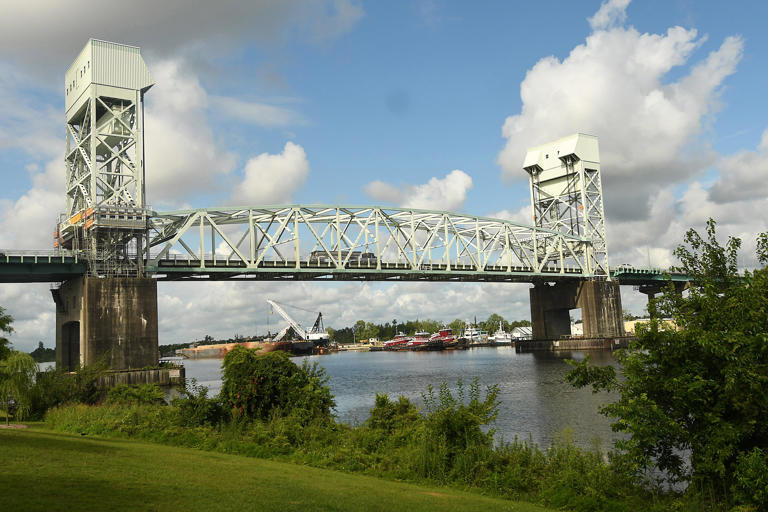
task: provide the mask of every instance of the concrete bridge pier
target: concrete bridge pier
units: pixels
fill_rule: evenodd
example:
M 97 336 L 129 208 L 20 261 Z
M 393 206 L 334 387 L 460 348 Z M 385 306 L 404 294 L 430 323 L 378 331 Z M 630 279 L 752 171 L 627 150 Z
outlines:
M 553 284 L 538 281 L 530 291 L 530 302 L 533 339 L 555 339 L 571 334 L 570 321 L 570 309 L 582 308 L 583 334 L 584 338 L 610 338 L 624 335 L 620 288 L 618 282 L 603 280 L 585 280 L 578 282 L 557 282 Z
M 111 370 L 135 369 L 158 365 L 158 335 L 157 282 L 152 278 L 114 278 L 80 277 L 65 282 L 57 289 L 51 290 L 56 306 L 56 367 L 72 371 L 79 365 L 88 365 L 104 361 Z

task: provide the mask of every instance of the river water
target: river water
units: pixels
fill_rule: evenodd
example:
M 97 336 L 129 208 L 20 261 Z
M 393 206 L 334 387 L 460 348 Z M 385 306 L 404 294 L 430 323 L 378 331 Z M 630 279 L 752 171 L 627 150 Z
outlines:
M 457 379 L 461 378 L 466 386 L 477 376 L 481 386 L 498 385 L 501 404 L 495 426 L 498 437 L 510 442 L 515 436 L 526 440 L 531 439 L 542 447 L 548 446 L 555 436 L 566 429 L 571 431 L 574 442 L 583 447 L 593 447 L 596 441 L 603 448 L 608 448 L 617 435 L 610 430 L 610 421 L 598 413 L 598 407 L 612 398 L 604 394 L 593 394 L 590 389 L 574 389 L 564 381 L 564 375 L 571 368 L 564 359 L 583 359 L 584 352 L 551 353 L 545 352 L 518 354 L 513 348 L 503 347 L 437 352 L 341 352 L 329 355 L 306 357 L 310 362 L 317 361 L 330 376 L 329 385 L 336 401 L 336 415 L 339 420 L 352 424 L 364 422 L 374 404 L 376 393 L 387 393 L 391 399 L 403 395 L 419 405 L 423 403 L 421 396 L 430 384 L 436 389 L 445 381 L 454 392 L 457 387 Z M 221 359 L 185 360 L 186 376 L 209 388 L 211 396 L 218 394 L 221 386 Z M 616 364 L 611 352 L 591 352 L 591 361 L 597 364 Z M 302 364 L 297 357 L 295 363 Z

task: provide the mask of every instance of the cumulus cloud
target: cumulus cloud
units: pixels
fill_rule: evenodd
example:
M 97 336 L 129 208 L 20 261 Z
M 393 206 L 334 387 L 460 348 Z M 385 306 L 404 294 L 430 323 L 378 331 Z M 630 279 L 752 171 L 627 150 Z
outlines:
M 768 207 L 768 196 L 736 200 L 719 204 L 710 199 L 712 189 L 694 180 L 680 192 L 670 185 L 648 200 L 648 218 L 644 220 L 608 221 L 609 255 L 613 264 L 626 263 L 637 265 L 648 265 L 665 268 L 678 263 L 673 254 L 674 248 L 681 244 L 686 231 L 693 227 L 701 233 L 708 219 L 713 218 L 718 222 L 718 234 L 724 241 L 727 236 L 736 236 L 743 240 L 740 265 L 753 268 L 757 263 L 754 256 L 755 234 L 766 230 L 765 212 Z
M 299 145 L 292 142 L 287 142 L 282 152 L 278 154 L 263 153 L 251 159 L 246 163 L 244 171 L 245 176 L 242 182 L 235 188 L 230 200 L 231 204 L 245 205 L 264 204 L 277 204 L 289 202 L 296 190 L 303 186 L 310 169 L 308 160 L 304 149 Z
M 615 0 L 604 3 L 591 22 L 594 29 L 583 44 L 578 45 L 562 60 L 552 56 L 541 59 L 528 71 L 520 89 L 522 107 L 519 113 L 506 118 L 501 132 L 508 142 L 498 156 L 504 179 L 522 179 L 521 163 L 528 148 L 578 131 L 599 136 L 606 207 L 611 218 L 626 219 L 644 217 L 647 198 L 665 185 L 685 181 L 700 172 L 715 155 L 699 138 L 708 118 L 719 108 L 718 96 L 725 79 L 733 73 L 742 55 L 743 43 L 739 37 L 728 37 L 702 60 L 692 62 L 692 54 L 705 40 L 696 30 L 673 27 L 662 34 L 641 33 L 631 27 L 617 26 L 625 17 L 626 1 Z M 667 74 L 677 66 L 688 66 L 687 73 L 671 82 Z
M 235 155 L 226 149 L 222 143 L 216 140 L 209 125 L 206 111 L 208 104 L 208 95 L 196 75 L 185 69 L 180 60 L 167 60 L 153 64 L 152 73 L 157 85 L 146 94 L 145 124 L 146 140 L 151 142 L 146 145 L 146 174 L 148 202 L 157 208 L 164 206 L 177 206 L 187 200 L 191 195 L 212 190 L 220 178 L 234 170 L 237 160 Z
M 715 203 L 724 203 L 742 200 L 764 198 L 768 195 L 768 139 L 768 129 L 763 134 L 757 150 L 743 150 L 731 155 L 722 158 L 716 165 L 720 175 L 718 179 L 711 187 L 709 196 Z
M 58 220 L 58 214 L 63 212 L 65 208 L 64 187 L 64 176 L 63 165 L 60 159 L 54 159 L 40 172 L 32 173 L 32 187 L 17 200 L 4 202 L 0 208 L 0 247 L 4 248 L 27 249 L 52 249 L 53 239 L 53 233 L 56 228 Z
M 426 184 L 394 186 L 378 180 L 371 182 L 364 187 L 365 193 L 375 200 L 395 203 L 402 207 L 413 208 L 449 210 L 457 210 L 462 208 L 466 199 L 467 193 L 473 186 L 472 178 L 463 171 L 458 169 L 450 172 L 443 178 L 432 177 Z

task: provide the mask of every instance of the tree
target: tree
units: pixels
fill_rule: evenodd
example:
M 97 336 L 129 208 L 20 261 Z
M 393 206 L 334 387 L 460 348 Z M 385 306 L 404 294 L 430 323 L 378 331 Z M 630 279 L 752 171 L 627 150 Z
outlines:
M 14 332 L 12 325 L 13 317 L 5 312 L 4 308 L 0 307 L 0 333 L 10 334 Z M 1 335 L 0 336 L 0 361 L 6 358 L 11 354 L 10 342 L 8 339 Z
M 285 352 L 275 351 L 261 355 L 255 350 L 238 345 L 226 354 L 223 364 L 222 386 L 220 396 L 236 417 L 266 420 L 272 415 L 286 416 L 295 415 L 305 422 L 317 419 L 327 420 L 331 419 L 331 410 L 335 405 L 333 398 L 327 385 L 328 378 L 324 370 L 315 363 L 311 365 L 305 360 L 301 368 L 293 363 Z
M 638 329 L 637 338 L 619 357 L 625 379 L 619 381 L 612 367 L 590 367 L 586 360 L 569 373 L 568 380 L 578 387 L 591 384 L 595 390 L 612 389 L 619 391 L 619 400 L 603 408 L 603 413 L 616 419 L 613 429 L 629 434 L 629 438 L 616 442 L 629 463 L 638 473 L 655 466 L 673 479 L 690 480 L 694 489 L 705 489 L 708 494 L 740 496 L 739 490 L 762 485 L 763 490 L 768 478 L 768 395 L 765 391 L 768 380 L 768 268 L 738 274 L 737 253 L 742 241 L 730 237 L 723 248 L 715 237 L 715 221 L 709 220 L 705 240 L 693 229 L 686 233 L 684 243 L 674 251 L 681 263 L 677 269 L 694 278 L 686 295 L 676 293 L 671 283 L 661 297 L 650 303 L 651 321 Z M 768 262 L 768 234 L 758 236 L 758 260 L 764 267 Z M 665 317 L 674 319 L 674 325 L 658 320 Z
M 448 326 L 452 331 L 453 335 L 459 336 L 463 331 L 465 326 L 465 322 L 457 317 L 456 319 L 449 323 Z
M 40 341 L 37 349 L 33 350 L 30 354 L 35 361 L 39 363 L 42 362 L 46 362 L 55 361 L 55 349 L 51 349 L 45 348 L 43 343 L 44 342 Z
M 355 327 L 357 340 L 366 340 L 378 337 L 379 333 L 379 326 L 370 322 L 365 322 L 361 320 L 355 323 Z
M 29 354 L 12 350 L 6 359 L 0 361 L 0 402 L 6 413 L 6 424 L 9 424 L 12 411 L 15 410 L 14 417 L 21 420 L 29 411 L 31 399 L 31 391 L 34 385 L 34 380 L 38 370 L 37 364 Z
M 426 319 L 417 322 L 418 326 L 418 330 L 424 331 L 430 333 L 436 332 L 441 328 L 442 324 L 441 322 L 434 320 Z
M 506 328 L 507 323 L 503 317 L 500 314 L 492 313 L 485 322 L 481 322 L 480 325 L 481 329 L 493 333 L 498 329 L 500 323 Z

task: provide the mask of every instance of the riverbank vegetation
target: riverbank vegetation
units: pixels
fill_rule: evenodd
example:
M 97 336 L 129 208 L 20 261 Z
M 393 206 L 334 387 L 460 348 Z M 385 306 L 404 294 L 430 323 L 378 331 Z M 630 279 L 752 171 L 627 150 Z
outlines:
M 159 404 L 152 386 L 113 389 L 100 405 L 75 404 L 51 409 L 45 417 L 45 427 L 65 433 L 127 438 L 226 453 L 245 455 L 414 483 L 475 491 L 492 496 L 578 510 L 632 510 L 647 504 L 651 496 L 615 470 L 599 450 L 581 450 L 563 436 L 546 450 L 519 440 L 496 444 L 492 425 L 499 406 L 497 388 L 480 389 L 477 381 L 465 386 L 461 381 L 455 394 L 445 385 L 424 391 L 424 407 L 420 412 L 410 400 L 378 395 L 367 420 L 356 427 L 336 422 L 331 414 L 333 403 L 323 370 L 316 366 L 296 366 L 282 351 L 262 355 L 238 346 L 224 360 L 222 393 L 216 398 L 208 397 L 206 388 L 193 385 L 169 404 Z

